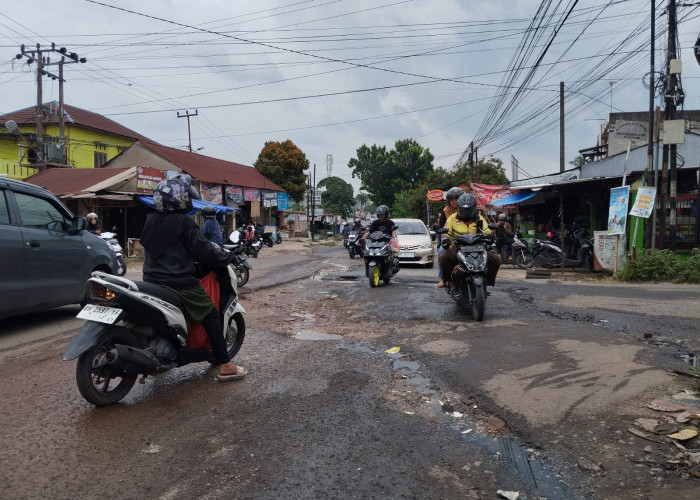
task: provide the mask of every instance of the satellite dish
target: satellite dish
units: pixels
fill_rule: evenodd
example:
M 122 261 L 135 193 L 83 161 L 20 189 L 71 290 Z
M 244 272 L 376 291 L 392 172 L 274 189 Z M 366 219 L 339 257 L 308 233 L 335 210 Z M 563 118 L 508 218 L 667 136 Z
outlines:
M 694 54 L 697 62 L 700 64 L 700 35 L 699 35 L 695 45 L 694 48 Z

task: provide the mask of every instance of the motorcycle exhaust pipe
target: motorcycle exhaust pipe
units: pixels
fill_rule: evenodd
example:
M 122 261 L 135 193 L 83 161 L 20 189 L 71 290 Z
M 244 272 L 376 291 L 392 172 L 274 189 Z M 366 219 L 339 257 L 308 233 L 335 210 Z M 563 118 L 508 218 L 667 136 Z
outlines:
M 115 347 L 105 354 L 105 358 L 108 364 L 128 372 L 148 374 L 154 371 L 160 366 L 160 362 L 151 352 L 125 345 L 115 343 Z

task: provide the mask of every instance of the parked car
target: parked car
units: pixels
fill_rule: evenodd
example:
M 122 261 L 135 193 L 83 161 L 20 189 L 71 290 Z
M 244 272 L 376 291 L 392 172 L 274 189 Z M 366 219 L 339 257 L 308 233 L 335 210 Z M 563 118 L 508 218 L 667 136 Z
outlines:
M 0 177 L 0 318 L 49 309 L 64 305 L 81 302 L 85 299 L 87 279 L 93 271 L 98 270 L 114 274 L 117 268 L 116 255 L 108 242 L 87 231 L 85 218 L 74 216 L 60 200 L 46 189 L 21 181 Z
M 418 264 L 433 267 L 435 259 L 431 235 L 422 220 L 418 219 L 392 219 L 397 226 L 397 236 L 400 249 L 398 256 L 401 264 Z

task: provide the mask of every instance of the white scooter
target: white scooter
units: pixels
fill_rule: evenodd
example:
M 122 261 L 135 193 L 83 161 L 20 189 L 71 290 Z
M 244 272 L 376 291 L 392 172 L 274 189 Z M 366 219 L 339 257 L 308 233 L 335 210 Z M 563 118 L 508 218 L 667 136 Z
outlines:
M 103 232 L 100 234 L 98 236 L 108 242 L 115 252 L 118 267 L 117 268 L 117 275 L 122 276 L 126 274 L 127 269 L 127 265 L 125 260 L 123 257 L 123 249 L 119 242 L 116 238 L 116 226 L 112 228 L 112 232 Z

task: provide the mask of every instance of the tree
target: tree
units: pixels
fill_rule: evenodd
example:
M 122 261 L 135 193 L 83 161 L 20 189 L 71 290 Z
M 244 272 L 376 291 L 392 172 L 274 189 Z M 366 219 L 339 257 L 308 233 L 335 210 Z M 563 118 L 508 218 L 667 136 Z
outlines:
M 325 187 L 326 191 L 321 194 L 321 205 L 325 212 L 342 215 L 347 218 L 352 209 L 353 199 L 353 186 L 338 177 L 329 177 L 320 181 L 317 187 L 321 188 Z
M 292 200 L 298 202 L 302 201 L 306 188 L 306 174 L 303 172 L 309 168 L 309 162 L 304 153 L 290 140 L 282 142 L 267 141 L 253 166 L 263 175 L 286 190 Z
M 350 160 L 348 164 L 352 171 L 353 177 L 358 177 L 361 181 L 361 189 L 365 190 L 373 202 L 378 205 L 384 204 L 392 207 L 397 194 L 413 189 L 417 184 L 424 180 L 433 169 L 432 163 L 434 156 L 413 139 L 396 140 L 393 150 L 387 151 L 385 146 L 374 145 L 369 147 L 363 144 L 357 151 L 357 157 Z

